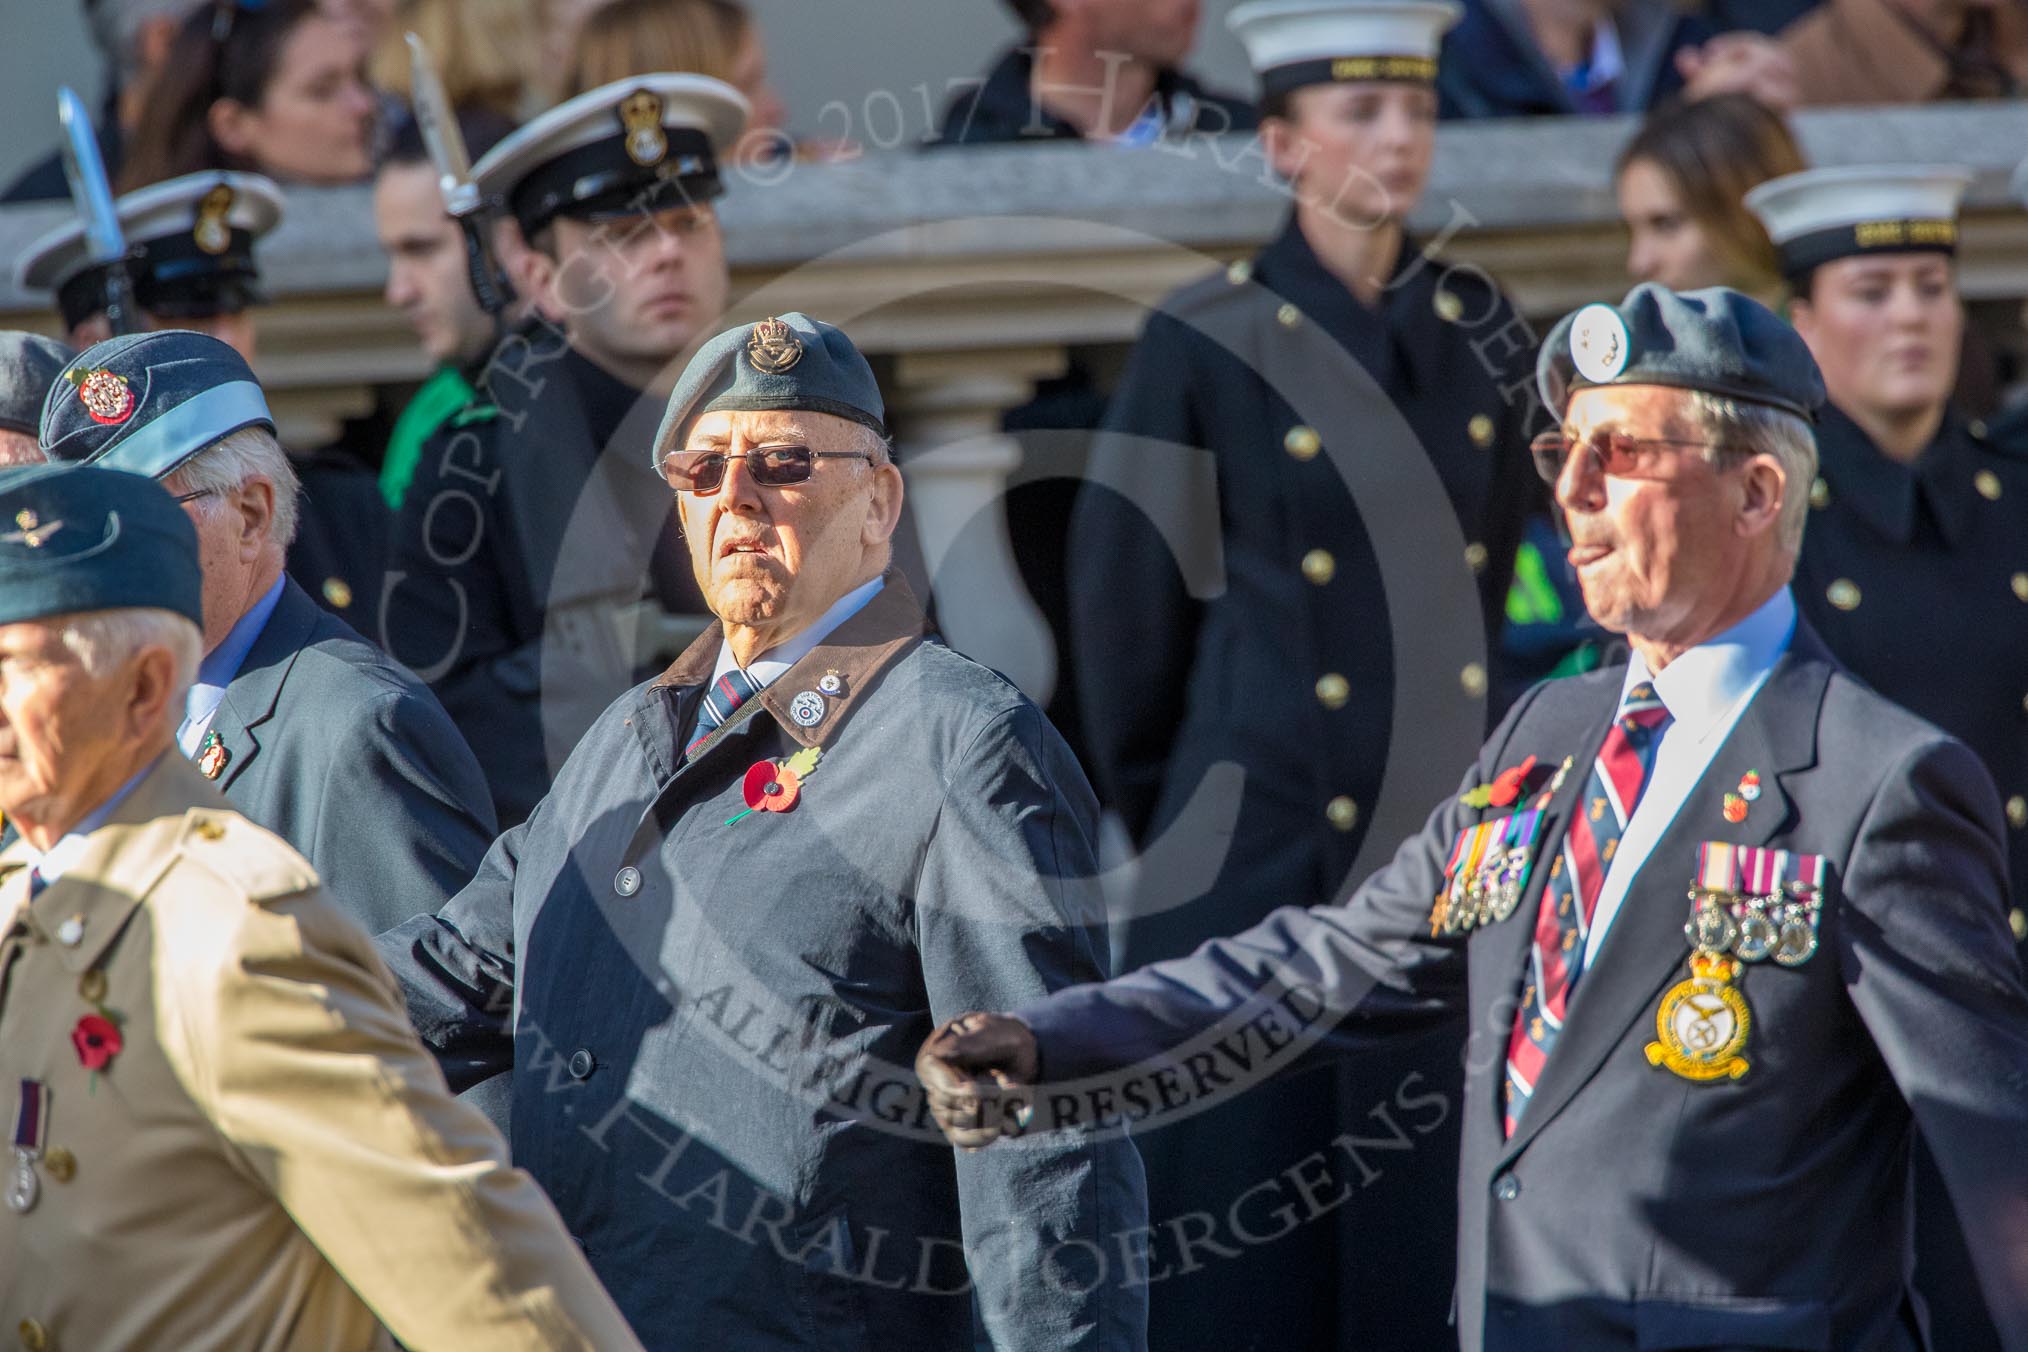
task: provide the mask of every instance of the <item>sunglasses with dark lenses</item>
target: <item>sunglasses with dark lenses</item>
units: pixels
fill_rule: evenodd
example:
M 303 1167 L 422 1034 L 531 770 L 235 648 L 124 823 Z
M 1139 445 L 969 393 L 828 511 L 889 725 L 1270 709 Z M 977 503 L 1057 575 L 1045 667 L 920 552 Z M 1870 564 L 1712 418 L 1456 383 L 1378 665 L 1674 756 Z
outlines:
M 1538 434 L 1531 442 L 1530 449 L 1539 476 L 1552 486 L 1558 481 L 1573 449 L 1582 449 L 1589 454 L 1602 474 L 1613 477 L 1630 478 L 1651 477 L 1663 454 L 1680 449 L 1720 450 L 1724 445 L 1687 440 L 1662 438 L 1638 438 L 1623 432 L 1601 429 L 1580 440 L 1560 431 L 1549 431 Z
M 752 448 L 737 458 L 743 459 L 747 473 L 759 486 L 778 487 L 801 483 L 811 479 L 816 459 L 857 459 L 871 462 L 874 458 L 867 452 L 816 452 L 802 446 Z M 729 460 L 736 458 L 719 452 L 683 451 L 669 453 L 662 464 L 665 476 L 672 489 L 700 494 L 715 493 L 723 482 Z

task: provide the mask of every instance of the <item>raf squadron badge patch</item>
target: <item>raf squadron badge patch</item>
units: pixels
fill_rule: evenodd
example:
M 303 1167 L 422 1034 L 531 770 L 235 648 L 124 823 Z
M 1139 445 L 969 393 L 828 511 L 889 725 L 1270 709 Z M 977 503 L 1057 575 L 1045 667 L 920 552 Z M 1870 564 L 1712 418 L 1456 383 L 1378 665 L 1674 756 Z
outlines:
M 1742 1078 L 1750 1066 L 1743 1054 L 1753 1021 L 1741 984 L 1745 967 L 1769 960 L 1783 967 L 1799 967 L 1817 952 L 1827 866 L 1823 856 L 1710 841 L 1700 846 L 1697 883 L 1689 893 L 1693 908 L 1684 930 L 1691 947 L 1690 976 L 1665 994 L 1656 1015 L 1657 1040 L 1645 1048 L 1650 1064 L 1698 1082 Z

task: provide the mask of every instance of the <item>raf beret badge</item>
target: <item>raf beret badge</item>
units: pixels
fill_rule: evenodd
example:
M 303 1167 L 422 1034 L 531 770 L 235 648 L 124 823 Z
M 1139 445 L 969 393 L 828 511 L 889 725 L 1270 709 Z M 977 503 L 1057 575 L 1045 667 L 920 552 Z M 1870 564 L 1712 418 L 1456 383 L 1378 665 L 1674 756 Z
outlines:
M 1585 307 L 1575 316 L 1570 333 L 1570 352 L 1577 371 L 1587 380 L 1595 384 L 1608 384 L 1626 368 L 1630 355 L 1630 338 L 1626 325 L 1617 311 L 1609 305 L 1594 303 Z
M 759 372 L 772 375 L 785 373 L 799 362 L 803 354 L 803 345 L 789 325 L 775 318 L 771 317 L 755 326 L 746 350 L 749 363 Z
M 200 201 L 192 234 L 193 241 L 206 253 L 216 255 L 225 253 L 232 243 L 228 215 L 236 198 L 232 186 L 220 183 L 206 193 Z
M 626 153 L 637 166 L 650 167 L 660 163 L 667 154 L 668 141 L 662 125 L 663 105 L 659 97 L 645 89 L 636 91 L 620 102 L 618 110 L 626 134 L 625 145 Z

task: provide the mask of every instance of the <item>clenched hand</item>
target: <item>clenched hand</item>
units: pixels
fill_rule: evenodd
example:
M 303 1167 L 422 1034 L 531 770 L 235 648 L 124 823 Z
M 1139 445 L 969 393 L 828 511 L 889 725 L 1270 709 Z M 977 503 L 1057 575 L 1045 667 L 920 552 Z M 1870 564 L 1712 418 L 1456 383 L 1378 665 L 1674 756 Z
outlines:
M 926 1040 L 916 1059 L 916 1069 L 939 1127 L 953 1144 L 967 1150 L 984 1147 L 1003 1135 L 1018 1135 L 1027 1125 L 1032 1104 L 1026 1090 L 1036 1082 L 1039 1064 L 1036 1041 L 1030 1029 L 1016 1017 L 974 1011 L 952 1019 Z

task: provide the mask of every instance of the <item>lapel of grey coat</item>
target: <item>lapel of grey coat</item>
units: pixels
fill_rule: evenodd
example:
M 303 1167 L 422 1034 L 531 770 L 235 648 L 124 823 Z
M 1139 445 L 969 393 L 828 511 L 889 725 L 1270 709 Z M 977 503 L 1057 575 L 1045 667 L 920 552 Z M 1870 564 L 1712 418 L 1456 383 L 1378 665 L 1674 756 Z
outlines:
M 284 578 L 282 595 L 233 679 L 228 684 L 211 726 L 228 752 L 228 761 L 215 785 L 224 792 L 244 774 L 261 750 L 256 729 L 274 717 L 284 685 L 299 654 L 308 643 L 321 614 L 314 603 L 292 579 Z
M 1796 635 L 1644 863 L 1601 945 L 1595 962 L 1580 977 L 1561 1032 L 1517 1130 L 1502 1150 L 1502 1162 L 1521 1151 L 1593 1076 L 1637 1019 L 1651 1018 L 1666 985 L 1687 976 L 1688 945 L 1683 928 L 1689 913 L 1688 892 L 1696 871 L 1696 845 L 1708 839 L 1763 846 L 1794 824 L 1793 776 L 1815 763 L 1818 714 L 1833 664 L 1812 634 L 1799 623 Z M 1764 791 L 1742 824 L 1727 823 L 1721 814 L 1722 795 L 1749 770 L 1760 771 Z

